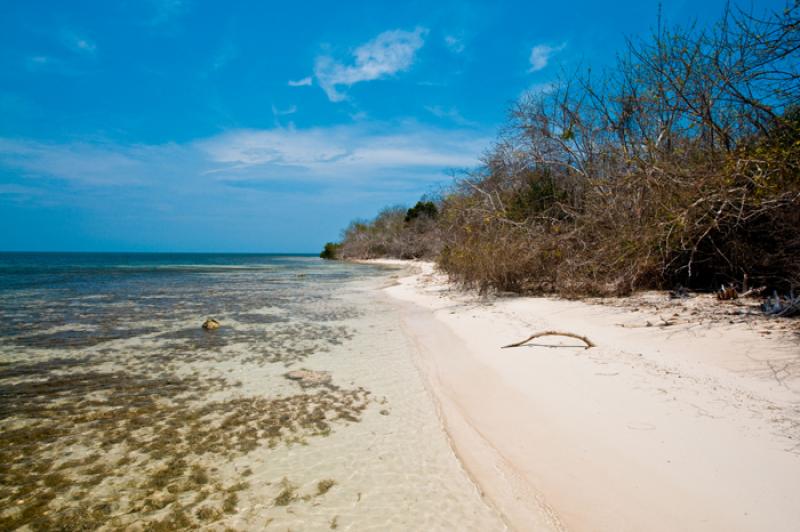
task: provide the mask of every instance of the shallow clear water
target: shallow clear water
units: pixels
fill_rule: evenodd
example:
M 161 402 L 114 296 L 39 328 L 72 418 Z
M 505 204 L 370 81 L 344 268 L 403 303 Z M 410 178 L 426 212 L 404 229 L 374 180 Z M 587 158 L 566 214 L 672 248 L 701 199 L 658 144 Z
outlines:
M 0 254 L 0 528 L 77 528 L 188 529 L 197 527 L 247 529 L 495 530 L 505 528 L 494 512 L 485 504 L 451 452 L 432 403 L 413 364 L 410 342 L 401 332 L 395 310 L 376 288 L 387 281 L 389 272 L 374 267 L 322 261 L 314 257 L 261 255 L 127 254 Z M 285 378 L 287 372 L 299 369 L 327 372 L 331 382 L 312 385 Z M 220 320 L 222 328 L 205 332 L 200 326 L 208 315 Z

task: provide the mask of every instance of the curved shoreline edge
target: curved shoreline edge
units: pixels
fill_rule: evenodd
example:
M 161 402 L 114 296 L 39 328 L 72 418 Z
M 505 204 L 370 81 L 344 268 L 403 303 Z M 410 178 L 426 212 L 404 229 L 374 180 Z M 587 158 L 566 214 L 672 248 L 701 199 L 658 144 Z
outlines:
M 403 329 L 416 345 L 417 363 L 434 398 L 454 451 L 484 496 L 513 530 L 793 530 L 800 521 L 800 508 L 795 503 L 800 484 L 800 349 L 785 336 L 764 334 L 757 326 L 684 323 L 669 327 L 636 326 L 648 317 L 658 321 L 658 312 L 544 298 L 505 298 L 488 301 L 451 289 L 429 262 L 379 261 L 389 265 L 410 265 L 385 292 L 395 300 L 401 312 Z M 503 350 L 499 347 L 549 327 L 588 335 L 599 346 L 587 351 L 570 339 L 546 339 L 518 349 Z M 775 367 L 784 368 L 779 379 Z
M 454 454 L 485 500 L 500 516 L 511 530 L 559 531 L 564 530 L 554 512 L 518 473 L 513 464 L 492 443 L 481 431 L 470 415 L 469 405 L 463 404 L 457 391 L 453 390 L 442 378 L 441 372 L 453 369 L 439 356 L 446 353 L 463 352 L 464 347 L 460 339 L 435 320 L 432 314 L 411 303 L 401 302 L 402 328 L 411 339 L 415 347 L 415 361 L 433 401 Z M 481 366 L 463 368 L 469 371 L 481 371 Z M 500 393 L 512 393 L 501 388 Z

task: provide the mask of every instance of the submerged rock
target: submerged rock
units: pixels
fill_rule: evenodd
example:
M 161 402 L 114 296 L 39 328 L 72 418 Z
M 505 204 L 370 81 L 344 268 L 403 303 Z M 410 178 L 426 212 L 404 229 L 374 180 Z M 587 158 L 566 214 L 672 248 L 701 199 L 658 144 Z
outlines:
M 294 370 L 285 374 L 285 377 L 291 380 L 299 381 L 302 386 L 313 386 L 329 384 L 331 381 L 331 376 L 329 372 L 325 371 L 299 370 Z
M 218 329 L 221 325 L 216 319 L 212 318 L 207 318 L 202 325 L 202 328 L 206 330 L 213 330 Z

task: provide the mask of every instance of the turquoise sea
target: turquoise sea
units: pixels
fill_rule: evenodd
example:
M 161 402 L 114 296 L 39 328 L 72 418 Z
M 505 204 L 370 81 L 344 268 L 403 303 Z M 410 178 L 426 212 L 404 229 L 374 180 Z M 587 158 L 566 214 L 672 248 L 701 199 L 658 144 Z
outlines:
M 0 253 L 0 530 L 262 530 L 503 530 L 503 522 L 482 498 L 451 450 L 434 403 L 415 365 L 413 343 L 404 335 L 396 308 L 380 290 L 397 272 L 379 267 L 321 260 L 315 256 L 261 254 Z M 208 316 L 217 319 L 222 327 L 208 332 L 200 326 Z M 312 372 L 319 380 L 291 379 L 296 371 Z

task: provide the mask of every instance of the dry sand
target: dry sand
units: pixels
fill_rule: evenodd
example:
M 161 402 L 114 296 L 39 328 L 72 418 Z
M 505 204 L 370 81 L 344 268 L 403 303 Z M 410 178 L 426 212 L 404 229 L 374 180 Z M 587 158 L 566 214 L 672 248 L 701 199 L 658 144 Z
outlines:
M 386 290 L 402 309 L 403 327 L 416 345 L 419 365 L 427 379 L 453 447 L 469 474 L 513 530 L 675 531 L 680 530 L 800 530 L 800 351 L 796 332 L 781 331 L 776 322 L 753 317 L 727 319 L 731 307 L 703 298 L 668 306 L 664 293 L 614 306 L 545 298 L 495 298 L 490 301 L 450 289 L 429 263 L 414 263 Z M 546 337 L 511 350 L 499 347 L 551 328 L 586 335 L 598 346 L 588 350 L 572 338 Z M 703 319 L 716 312 L 725 319 Z M 664 311 L 679 309 L 665 317 Z

